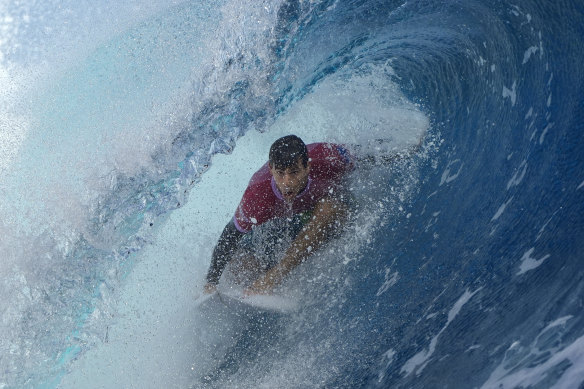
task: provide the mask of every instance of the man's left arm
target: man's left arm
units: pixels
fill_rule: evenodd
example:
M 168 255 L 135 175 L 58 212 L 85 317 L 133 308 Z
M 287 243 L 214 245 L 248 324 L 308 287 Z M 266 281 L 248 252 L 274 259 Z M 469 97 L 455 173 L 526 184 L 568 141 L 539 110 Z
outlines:
M 290 271 L 303 262 L 307 257 L 330 239 L 334 234 L 346 221 L 348 214 L 348 206 L 341 201 L 331 198 L 323 198 L 315 207 L 312 218 L 294 240 L 290 246 L 286 251 L 281 261 L 252 284 L 250 288 L 246 290 L 246 294 L 264 293 L 268 293 L 282 281 Z
M 214 291 L 225 268 L 232 258 L 238 247 L 240 241 L 244 234 L 242 232 L 238 231 L 233 220 L 231 220 L 225 227 L 213 251 L 211 263 L 206 278 L 207 282 L 204 288 L 206 293 L 210 293 Z

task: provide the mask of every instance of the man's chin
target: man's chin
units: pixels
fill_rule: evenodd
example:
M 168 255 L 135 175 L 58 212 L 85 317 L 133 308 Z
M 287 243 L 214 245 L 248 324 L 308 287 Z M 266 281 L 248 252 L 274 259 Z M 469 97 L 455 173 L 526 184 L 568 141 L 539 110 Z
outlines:
M 283 191 L 282 196 L 285 200 L 292 200 L 296 197 L 296 193 L 294 192 L 284 192 Z

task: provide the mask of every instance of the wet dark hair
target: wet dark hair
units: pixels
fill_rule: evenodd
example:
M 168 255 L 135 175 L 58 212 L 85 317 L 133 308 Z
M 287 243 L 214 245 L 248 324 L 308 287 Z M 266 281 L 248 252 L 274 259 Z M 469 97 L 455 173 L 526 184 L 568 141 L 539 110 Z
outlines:
M 305 144 L 297 135 L 289 135 L 278 139 L 271 146 L 269 154 L 269 162 L 270 166 L 284 170 L 295 165 L 300 157 L 305 168 L 308 162 L 308 152 Z

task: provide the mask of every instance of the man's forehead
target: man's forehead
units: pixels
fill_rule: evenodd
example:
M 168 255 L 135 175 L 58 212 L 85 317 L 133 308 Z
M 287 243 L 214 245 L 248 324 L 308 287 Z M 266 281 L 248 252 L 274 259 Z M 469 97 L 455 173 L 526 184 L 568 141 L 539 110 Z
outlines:
M 296 161 L 296 163 L 295 164 L 284 167 L 285 166 L 274 166 L 270 165 L 271 168 L 277 171 L 293 171 L 302 170 L 305 168 L 302 160 L 300 156 Z

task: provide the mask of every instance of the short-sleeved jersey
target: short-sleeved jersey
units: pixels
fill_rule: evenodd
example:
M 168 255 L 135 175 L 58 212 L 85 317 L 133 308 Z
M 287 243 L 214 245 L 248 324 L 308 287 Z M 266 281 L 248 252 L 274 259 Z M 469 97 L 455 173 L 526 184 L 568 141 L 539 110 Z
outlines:
M 341 181 L 346 174 L 353 169 L 353 156 L 341 145 L 326 143 L 316 143 L 307 145 L 310 167 L 307 186 L 290 204 L 286 202 L 276 185 L 275 181 L 270 172 L 268 163 L 264 164 L 252 177 L 233 218 L 236 228 L 243 233 L 249 232 L 252 228 L 274 218 L 284 218 L 313 209 L 316 204 L 324 197 L 334 195 L 340 188 Z

